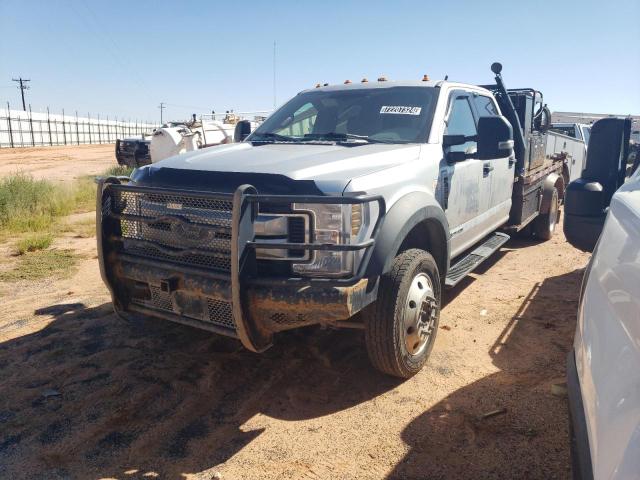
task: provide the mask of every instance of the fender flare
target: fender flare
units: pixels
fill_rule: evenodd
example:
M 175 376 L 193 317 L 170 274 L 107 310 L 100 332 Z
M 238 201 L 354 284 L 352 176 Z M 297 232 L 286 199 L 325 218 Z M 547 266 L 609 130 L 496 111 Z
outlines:
M 367 267 L 365 277 L 370 278 L 375 278 L 391 270 L 394 259 L 408 235 L 418 224 L 425 223 L 429 238 L 425 239 L 425 245 L 432 245 L 429 250 L 438 264 L 440 274 L 443 279 L 446 275 L 449 267 L 450 241 L 448 223 L 444 212 L 433 196 L 423 192 L 413 192 L 404 196 L 394 204 L 387 212 L 375 240 L 374 248 Z
M 558 198 L 561 199 L 564 197 L 564 190 L 565 186 L 563 177 L 557 173 L 552 173 L 545 178 L 542 187 L 542 197 L 539 214 L 545 214 L 549 212 L 552 196 L 554 189 L 558 189 Z

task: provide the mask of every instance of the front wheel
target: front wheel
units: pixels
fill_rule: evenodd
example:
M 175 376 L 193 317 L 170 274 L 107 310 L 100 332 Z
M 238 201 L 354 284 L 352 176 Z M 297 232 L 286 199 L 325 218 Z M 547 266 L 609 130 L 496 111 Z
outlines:
M 392 269 L 381 277 L 377 302 L 365 312 L 365 339 L 369 357 L 374 367 L 384 373 L 403 378 L 408 378 L 419 372 L 428 359 L 434 344 L 438 327 L 441 302 L 441 285 L 437 264 L 431 255 L 423 250 L 412 249 L 399 254 L 395 259 Z

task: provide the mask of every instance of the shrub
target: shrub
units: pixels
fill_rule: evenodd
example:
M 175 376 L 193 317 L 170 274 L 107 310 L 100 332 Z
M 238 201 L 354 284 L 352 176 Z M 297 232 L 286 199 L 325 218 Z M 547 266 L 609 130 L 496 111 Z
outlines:
M 92 180 L 83 178 L 70 185 L 56 185 L 46 180 L 37 180 L 26 174 L 19 173 L 0 179 L 0 231 L 5 233 L 34 232 L 46 230 L 50 228 L 55 218 L 79 211 L 89 211 L 95 204 L 95 186 Z

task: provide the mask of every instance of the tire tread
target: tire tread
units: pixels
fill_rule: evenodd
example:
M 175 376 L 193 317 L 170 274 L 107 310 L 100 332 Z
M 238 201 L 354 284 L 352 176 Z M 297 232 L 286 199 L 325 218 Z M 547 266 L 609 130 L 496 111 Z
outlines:
M 401 353 L 396 342 L 388 339 L 394 339 L 396 335 L 397 324 L 394 320 L 398 308 L 405 308 L 397 302 L 404 302 L 397 294 L 403 280 L 409 272 L 415 268 L 416 259 L 423 257 L 436 265 L 435 260 L 428 252 L 418 249 L 410 249 L 398 255 L 395 260 L 391 270 L 382 276 L 380 282 L 378 300 L 371 306 L 366 318 L 365 339 L 370 360 L 374 367 L 384 373 L 403 378 L 407 378 L 418 372 L 406 368 L 399 360 Z

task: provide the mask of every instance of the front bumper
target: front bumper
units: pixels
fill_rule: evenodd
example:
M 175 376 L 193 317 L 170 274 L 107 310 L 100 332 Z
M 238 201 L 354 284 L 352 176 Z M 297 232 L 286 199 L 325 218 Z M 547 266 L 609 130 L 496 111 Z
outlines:
M 385 209 L 383 198 L 368 196 L 353 197 L 258 195 L 253 186 L 240 186 L 233 194 L 186 191 L 121 184 L 118 179 L 112 177 L 99 180 L 97 206 L 98 254 L 102 276 L 111 293 L 115 309 L 122 314 L 131 313 L 157 317 L 239 338 L 245 347 L 253 351 L 262 351 L 270 346 L 273 332 L 314 324 L 333 324 L 347 319 L 375 299 L 377 284 L 362 277 Z M 262 248 L 273 248 L 273 244 L 256 240 L 253 226 L 259 203 L 284 204 L 296 202 L 315 203 L 361 203 L 378 201 L 379 213 L 370 241 L 351 245 L 334 245 L 311 243 L 284 244 L 279 247 L 302 250 L 364 250 L 363 258 L 354 276 L 339 279 L 266 277 L 257 275 L 255 250 Z M 176 263 L 171 255 L 199 255 L 198 248 L 186 248 L 180 251 L 162 248 L 163 258 L 151 258 L 123 251 L 119 246 L 125 241 L 124 222 L 143 222 L 147 225 L 159 221 L 180 223 L 183 234 L 193 227 L 215 228 L 183 219 L 146 218 L 121 212 L 111 206 L 113 197 L 131 193 L 153 196 L 187 195 L 205 202 L 220 202 L 230 206 L 229 237 L 229 254 L 223 258 L 228 269 L 222 272 L 219 266 L 187 265 Z M 158 247 L 136 240 L 142 249 Z

